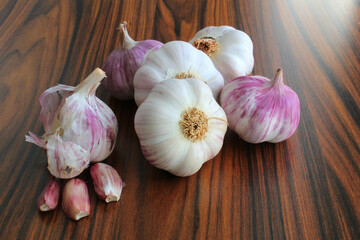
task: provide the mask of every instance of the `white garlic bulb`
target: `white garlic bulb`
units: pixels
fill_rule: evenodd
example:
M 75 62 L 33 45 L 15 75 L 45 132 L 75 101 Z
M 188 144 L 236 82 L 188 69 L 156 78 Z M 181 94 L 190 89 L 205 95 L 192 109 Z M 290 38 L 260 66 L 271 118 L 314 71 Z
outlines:
M 177 176 L 188 176 L 197 172 L 204 163 L 217 155 L 223 144 L 223 140 L 227 127 L 227 119 L 225 113 L 213 97 L 211 90 L 205 83 L 196 79 L 168 79 L 156 85 L 145 101 L 141 104 L 136 113 L 135 118 L 135 129 L 140 141 L 141 146 L 144 156 L 153 165 L 157 167 L 168 171 Z
M 95 92 L 101 81 L 105 77 L 105 73 L 101 69 L 97 68 L 82 82 L 76 87 L 60 85 L 51 88 L 45 91 L 40 97 L 40 103 L 42 107 L 40 115 L 40 119 L 44 127 L 45 133 L 41 138 L 30 132 L 26 137 L 26 141 L 33 143 L 47 150 L 48 162 L 48 169 L 53 176 L 60 178 L 71 178 L 77 176 L 88 166 L 89 162 L 96 162 L 101 161 L 110 155 L 114 147 L 118 128 L 116 116 L 113 112 L 106 104 L 96 97 Z
M 219 71 L 217 71 L 209 57 L 186 42 L 180 41 L 173 41 L 165 44 L 156 51 L 150 51 L 145 58 L 143 65 L 139 68 L 134 77 L 135 99 L 138 106 L 144 101 L 156 84 L 164 80 L 174 78 L 178 79 L 195 78 L 207 83 L 216 99 L 217 99 L 224 85 L 224 81 Z
M 252 70 L 254 65 L 253 46 L 251 39 L 246 33 L 229 26 L 209 26 L 197 32 L 193 39 L 188 41 L 198 49 L 206 53 L 211 59 L 216 67 L 224 77 L 225 82 L 228 82 L 236 77 L 248 75 Z

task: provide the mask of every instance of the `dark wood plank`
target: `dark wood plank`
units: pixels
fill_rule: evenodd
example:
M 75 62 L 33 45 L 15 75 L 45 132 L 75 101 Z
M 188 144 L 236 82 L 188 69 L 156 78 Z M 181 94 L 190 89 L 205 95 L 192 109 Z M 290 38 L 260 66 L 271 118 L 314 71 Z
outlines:
M 66 239 L 70 238 L 91 239 L 330 239 L 360 239 L 360 93 L 360 38 L 359 23 L 360 9 L 358 0 L 250 1 L 192 1 L 186 0 L 130 1 L 111 1 L 1 0 L 0 5 L 0 155 L 0 239 Z M 230 25 L 248 33 L 253 40 L 255 63 L 253 74 L 272 77 L 277 67 L 283 67 L 286 83 L 298 93 L 301 103 L 301 117 L 298 129 L 290 139 L 277 144 L 249 144 L 239 139 L 235 133 L 228 130 L 222 151 L 212 160 L 206 163 L 198 173 L 190 177 L 180 178 L 152 167 L 143 157 L 133 123 L 136 107 L 134 101 L 116 101 L 101 86 L 97 94 L 114 110 L 119 121 L 119 132 L 115 150 L 105 162 L 115 167 L 126 183 L 120 202 L 107 204 L 97 199 L 87 170 L 80 176 L 88 183 L 91 202 L 91 216 L 76 222 L 67 219 L 60 207 L 50 213 L 41 213 L 36 208 L 36 199 L 49 179 L 45 151 L 24 141 L 24 135 L 30 130 L 40 135 L 43 130 L 38 118 L 40 110 L 39 97 L 44 90 L 58 83 L 76 85 L 96 67 L 101 65 L 109 53 L 118 46 L 119 38 L 116 28 L 122 20 L 128 21 L 129 33 L 137 40 L 153 38 L 165 42 L 177 39 L 187 41 L 201 28 L 211 25 Z

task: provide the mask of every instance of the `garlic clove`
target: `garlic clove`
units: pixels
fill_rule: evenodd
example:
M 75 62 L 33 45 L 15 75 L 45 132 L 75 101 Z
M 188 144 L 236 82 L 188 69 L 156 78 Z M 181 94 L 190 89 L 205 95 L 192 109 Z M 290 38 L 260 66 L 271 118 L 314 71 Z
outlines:
M 165 44 L 156 51 L 149 53 L 144 61 L 144 64 L 139 68 L 134 77 L 135 99 L 138 106 L 145 100 L 155 85 L 167 79 L 178 79 L 195 78 L 204 82 L 209 86 L 215 99 L 218 97 L 224 85 L 224 81 L 222 76 L 218 70 L 214 66 L 211 60 L 207 55 L 191 46 L 189 43 L 181 41 L 173 41 Z
M 87 168 L 90 162 L 90 155 L 89 151 L 85 150 L 80 146 L 72 142 L 64 142 L 61 136 L 59 135 L 63 133 L 63 128 L 58 128 L 55 134 L 51 135 L 46 145 L 48 161 L 48 169 L 50 173 L 54 176 L 58 178 L 66 179 L 75 177 L 79 175 L 83 170 Z
M 52 179 L 46 186 L 41 193 L 37 200 L 37 208 L 41 211 L 47 211 L 54 210 L 56 207 L 58 203 L 59 196 L 60 190 L 60 186 L 58 182 L 56 180 Z
M 227 127 L 226 116 L 224 112 L 213 97 L 211 89 L 203 82 L 197 79 L 168 79 L 156 85 L 145 101 L 141 104 L 136 113 L 135 118 L 135 129 L 140 141 L 141 147 L 145 158 L 154 166 L 168 171 L 177 176 L 189 176 L 197 172 L 205 162 L 216 156 L 222 147 L 224 137 Z
M 220 101 L 228 117 L 230 128 L 236 132 L 241 138 L 250 143 L 271 142 L 276 143 L 288 139 L 295 131 L 298 125 L 300 117 L 300 102 L 296 93 L 290 88 L 283 83 L 283 73 L 281 69 L 278 69 L 275 78 L 271 80 L 261 76 L 245 76 L 234 79 L 226 84 L 221 94 Z
M 217 27 L 213 26 L 209 26 L 197 32 L 193 39 L 188 42 L 198 49 L 206 53 L 212 60 L 217 70 L 221 73 L 226 83 L 236 77 L 243 76 L 250 74 L 254 66 L 253 47 L 252 41 L 246 33 L 229 26 L 221 26 Z
M 119 201 L 121 193 L 124 186 L 122 181 L 117 171 L 112 167 L 106 164 L 102 163 L 96 163 L 91 167 L 90 172 L 93 182 L 95 191 L 100 199 L 104 200 L 108 203 L 114 201 Z
M 62 208 L 65 214 L 70 218 L 77 221 L 78 220 L 89 215 L 90 215 L 90 203 L 88 191 L 86 184 L 82 179 L 74 178 L 67 181 L 64 187 L 62 197 Z
M 108 57 L 104 63 L 102 67 L 108 77 L 104 81 L 105 86 L 110 93 L 116 98 L 123 100 L 130 99 L 134 97 L 134 88 L 133 81 L 135 73 L 141 65 L 145 57 L 150 50 L 155 50 L 159 48 L 163 45 L 161 42 L 154 40 L 134 41 L 129 35 L 126 28 L 127 22 L 121 23 L 119 28 L 120 36 L 120 44 L 119 48 L 113 51 Z

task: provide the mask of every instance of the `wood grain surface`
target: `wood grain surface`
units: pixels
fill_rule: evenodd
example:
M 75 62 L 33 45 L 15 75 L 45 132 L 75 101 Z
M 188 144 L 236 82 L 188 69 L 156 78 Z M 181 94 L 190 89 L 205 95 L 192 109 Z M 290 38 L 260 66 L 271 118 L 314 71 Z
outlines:
M 125 1 L 47 0 L 0 0 L 0 239 L 360 239 L 360 41 L 360 2 L 356 0 L 255 0 L 223 1 L 157 0 L 151 1 L 129 0 Z M 129 33 L 135 40 L 154 39 L 165 42 L 177 39 L 187 41 L 201 28 L 211 25 L 229 25 L 248 33 L 254 44 L 255 67 L 252 73 L 272 78 L 278 66 L 284 70 L 285 83 L 297 92 L 301 103 L 301 117 L 298 129 L 290 139 L 277 144 L 249 144 L 238 138 L 236 134 L 228 130 L 222 150 L 215 158 L 205 164 L 197 174 L 186 178 L 180 178 L 153 167 L 144 159 L 134 128 L 133 119 L 137 108 L 134 101 L 119 101 L 111 98 L 102 85 L 98 90 L 98 96 L 114 110 L 119 122 L 119 132 L 115 150 L 105 162 L 116 168 L 126 183 L 120 202 L 107 204 L 99 200 L 94 192 L 88 169 L 80 177 L 88 183 L 91 205 L 91 215 L 77 222 L 67 219 L 59 205 L 54 212 L 42 213 L 36 209 L 36 200 L 50 178 L 47 168 L 46 154 L 40 147 L 24 142 L 24 136 L 29 130 L 42 135 L 43 129 L 38 119 L 40 111 L 39 96 L 46 89 L 59 83 L 73 85 L 79 83 L 96 67 L 101 66 L 106 57 L 119 44 L 118 23 L 127 20 Z

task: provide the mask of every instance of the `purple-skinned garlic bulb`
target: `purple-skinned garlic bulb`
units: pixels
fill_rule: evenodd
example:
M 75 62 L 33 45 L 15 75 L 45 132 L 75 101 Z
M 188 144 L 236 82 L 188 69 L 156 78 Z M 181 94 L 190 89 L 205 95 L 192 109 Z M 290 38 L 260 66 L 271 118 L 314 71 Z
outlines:
M 260 76 L 245 76 L 236 78 L 226 84 L 222 91 L 220 98 L 221 105 L 226 113 L 230 127 L 233 130 L 244 140 L 251 143 L 269 142 L 276 143 L 287 139 L 296 131 L 300 117 L 300 102 L 296 93 L 290 88 L 283 83 L 283 73 L 281 69 L 278 69 L 275 77 L 273 80 Z
M 141 65 L 143 61 L 146 54 L 152 49 L 156 50 L 163 45 L 160 41 L 152 40 L 134 41 L 129 35 L 126 28 L 127 22 L 122 22 L 119 27 L 120 35 L 120 46 L 109 55 L 102 67 L 102 68 L 106 73 L 107 77 L 104 81 L 104 83 L 109 92 L 116 98 L 121 100 L 132 99 L 134 96 L 134 88 L 133 81 L 135 73 Z
M 101 69 L 97 68 L 82 82 L 76 87 L 60 85 L 51 88 L 45 91 L 40 97 L 41 110 L 40 117 L 44 127 L 45 133 L 41 138 L 30 132 L 26 137 L 26 141 L 33 143 L 47 150 L 48 164 L 48 168 L 51 174 L 56 177 L 65 179 L 74 177 L 80 174 L 87 167 L 90 162 L 98 162 L 103 160 L 108 157 L 114 148 L 118 127 L 116 116 L 113 112 L 106 104 L 96 97 L 95 92 L 102 79 L 105 77 L 105 73 Z
M 93 182 L 95 191 L 99 198 L 105 200 L 107 203 L 119 200 L 124 185 L 118 173 L 114 168 L 109 165 L 102 163 L 96 163 L 91 167 L 90 172 Z
M 41 211 L 47 211 L 54 210 L 56 207 L 58 203 L 60 191 L 60 184 L 55 179 L 51 179 L 50 181 L 43 190 L 38 198 L 37 203 L 37 208 Z

